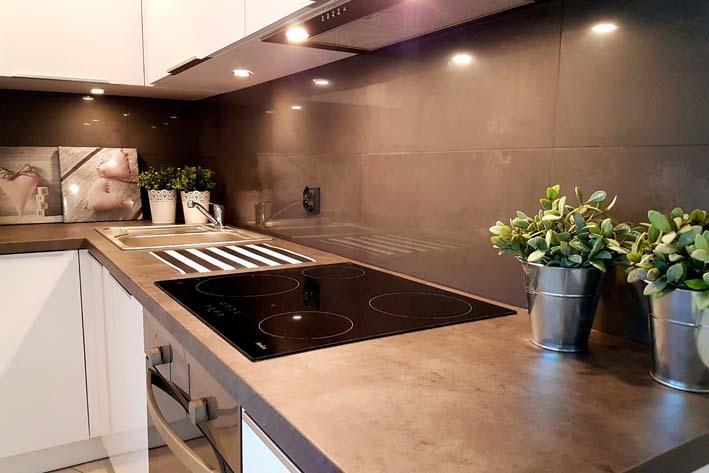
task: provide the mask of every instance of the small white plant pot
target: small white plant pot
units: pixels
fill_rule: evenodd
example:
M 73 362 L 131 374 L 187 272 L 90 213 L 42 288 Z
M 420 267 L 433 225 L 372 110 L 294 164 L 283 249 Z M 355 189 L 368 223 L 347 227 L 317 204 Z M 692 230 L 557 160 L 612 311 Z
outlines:
M 177 191 L 173 190 L 149 190 L 148 193 L 150 207 L 152 218 L 152 222 L 158 224 L 171 224 L 175 223 L 175 219 L 177 199 Z
M 204 224 L 208 222 L 207 217 L 196 208 L 189 208 L 186 203 L 191 200 L 196 202 L 208 209 L 210 201 L 210 191 L 181 191 L 182 206 L 186 224 Z

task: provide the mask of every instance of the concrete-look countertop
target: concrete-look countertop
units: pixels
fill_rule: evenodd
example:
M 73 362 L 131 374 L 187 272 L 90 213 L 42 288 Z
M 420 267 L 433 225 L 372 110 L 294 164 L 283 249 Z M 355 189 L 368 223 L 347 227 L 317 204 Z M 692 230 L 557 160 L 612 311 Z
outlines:
M 242 405 L 267 433 L 305 473 L 452 472 L 620 472 L 703 435 L 700 447 L 709 443 L 709 396 L 678 392 L 655 383 L 649 378 L 650 347 L 593 331 L 588 354 L 559 354 L 538 349 L 530 345 L 528 317 L 520 308 L 517 315 L 460 324 L 327 348 L 253 363 L 154 285 L 154 281 L 184 277 L 143 251 L 121 251 L 94 230 L 103 224 L 56 224 L 0 227 L 0 254 L 87 248 Z M 318 264 L 346 261 L 342 258 L 276 238 L 275 243 L 316 258 Z

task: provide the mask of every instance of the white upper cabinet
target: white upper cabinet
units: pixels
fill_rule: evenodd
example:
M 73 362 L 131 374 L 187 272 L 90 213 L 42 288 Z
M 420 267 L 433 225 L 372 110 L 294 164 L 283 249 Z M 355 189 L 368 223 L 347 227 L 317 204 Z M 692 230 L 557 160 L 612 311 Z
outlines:
M 202 59 L 219 50 L 241 39 L 244 35 L 244 0 L 209 0 L 205 1 L 183 0 L 143 0 L 143 25 L 146 83 L 151 84 L 168 75 L 169 71 L 194 59 Z
M 82 329 L 82 314 L 78 251 L 54 252 L 0 256 L 0 272 L 5 276 L 0 287 L 0 324 L 0 405 L 4 406 L 0 425 L 0 458 L 16 455 L 88 439 L 89 435 Z
M 0 21 L 0 76 L 31 76 L 137 85 L 144 85 L 141 24 L 141 0 L 64 0 L 60 1 L 40 0 L 3 0 Z
M 249 35 L 287 16 L 304 7 L 311 5 L 314 2 L 310 0 L 244 0 L 246 13 L 245 18 L 245 35 Z

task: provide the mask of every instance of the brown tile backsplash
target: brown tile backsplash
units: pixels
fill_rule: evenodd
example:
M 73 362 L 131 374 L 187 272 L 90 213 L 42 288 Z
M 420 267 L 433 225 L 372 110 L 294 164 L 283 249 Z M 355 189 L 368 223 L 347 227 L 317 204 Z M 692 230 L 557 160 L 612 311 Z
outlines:
M 545 186 L 559 182 L 569 194 L 577 184 L 589 192 L 600 188 L 619 195 L 618 217 L 641 221 L 649 207 L 668 209 L 676 205 L 705 207 L 709 201 L 709 123 L 706 119 L 709 103 L 708 3 L 697 0 L 684 2 L 555 0 L 540 3 L 448 31 L 348 59 L 245 90 L 203 101 L 199 147 L 204 162 L 217 168 L 230 219 L 253 221 L 253 203 L 271 199 L 275 213 L 299 198 L 303 185 L 321 186 L 323 211 L 319 217 L 309 219 L 297 204 L 280 214 L 276 232 L 297 241 L 510 303 L 525 304 L 521 274 L 517 262 L 497 256 L 489 243 L 487 227 L 518 209 L 533 211 Z M 648 331 L 636 296 L 625 288 L 622 271 L 609 274 L 597 327 L 643 339 Z M 611 34 L 597 35 L 589 29 L 599 21 L 614 21 L 620 28 Z M 455 67 L 448 62 L 453 52 L 469 52 L 474 59 L 468 67 Z M 318 76 L 331 80 L 328 88 L 316 88 L 311 81 Z
M 569 194 L 575 185 L 619 194 L 618 217 L 642 221 L 648 208 L 706 207 L 709 202 L 709 119 L 709 2 L 698 0 L 667 2 L 659 0 L 554 0 L 537 3 L 464 26 L 195 103 L 105 96 L 86 103 L 78 95 L 0 91 L 0 145 L 136 146 L 144 164 L 182 164 L 196 160 L 217 170 L 218 188 L 213 198 L 226 204 L 228 222 L 253 222 L 255 203 L 272 200 L 278 234 L 303 243 L 513 304 L 525 304 L 521 273 L 516 261 L 497 256 L 489 244 L 488 227 L 519 209 L 532 212 L 545 186 L 559 182 Z M 609 274 L 597 327 L 643 339 L 647 327 L 635 295 L 624 285 L 622 272 Z M 299 204 L 303 186 L 320 186 L 323 206 L 320 216 L 308 216 Z M 619 29 L 606 35 L 593 34 L 589 28 L 598 21 L 613 21 Z M 473 63 L 462 67 L 449 63 L 455 52 L 471 53 Z M 313 78 L 328 78 L 330 86 L 316 87 Z

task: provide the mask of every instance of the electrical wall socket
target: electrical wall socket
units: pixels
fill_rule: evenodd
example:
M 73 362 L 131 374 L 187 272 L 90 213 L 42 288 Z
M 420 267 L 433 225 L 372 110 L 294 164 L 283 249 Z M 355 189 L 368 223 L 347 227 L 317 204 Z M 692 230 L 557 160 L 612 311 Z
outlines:
M 320 214 L 320 187 L 305 187 L 303 191 L 303 206 L 306 211 L 311 214 Z

